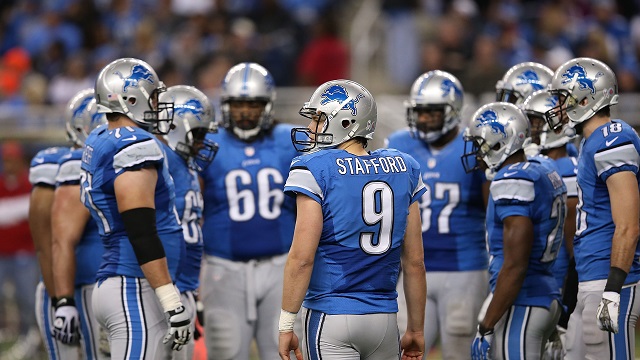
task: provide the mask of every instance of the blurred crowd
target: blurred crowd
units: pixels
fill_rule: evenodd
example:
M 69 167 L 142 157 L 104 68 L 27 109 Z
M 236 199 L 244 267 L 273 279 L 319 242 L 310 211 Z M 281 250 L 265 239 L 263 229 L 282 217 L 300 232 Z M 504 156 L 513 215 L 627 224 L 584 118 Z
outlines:
M 99 69 L 116 57 L 131 56 L 145 60 L 155 68 L 168 86 L 184 83 L 194 84 L 214 99 L 222 77 L 232 64 L 243 61 L 255 61 L 265 66 L 273 74 L 277 86 L 317 85 L 334 78 L 349 78 L 350 54 L 348 39 L 352 18 L 363 0 L 3 0 L 0 4 L 0 104 L 19 108 L 32 104 L 64 104 L 79 90 L 91 86 Z M 439 69 L 451 72 L 461 80 L 467 92 L 475 95 L 494 91 L 494 84 L 509 67 L 523 61 L 536 61 L 553 68 L 572 57 L 587 56 L 599 59 L 612 66 L 618 77 L 621 92 L 640 91 L 638 59 L 640 52 L 640 0 L 375 0 L 381 10 L 379 25 L 382 31 L 372 34 L 382 45 L 378 51 L 389 88 L 380 91 L 405 91 L 416 76 L 428 70 Z
M 384 4 L 389 36 L 394 37 L 394 41 L 387 41 L 386 57 L 390 76 L 397 83 L 404 85 L 410 84 L 417 74 L 430 70 L 438 69 L 450 72 L 462 81 L 466 91 L 475 95 L 495 91 L 495 83 L 509 67 L 524 61 L 533 61 L 541 63 L 553 69 L 571 58 L 585 56 L 599 59 L 610 65 L 616 73 L 621 92 L 640 91 L 640 70 L 638 66 L 640 51 L 640 0 L 560 0 L 549 1 L 531 0 L 453 0 L 449 1 L 413 0 L 386 0 Z
M 65 104 L 78 90 L 92 86 L 98 70 L 115 58 L 131 56 L 145 60 L 155 68 L 167 86 L 188 83 L 209 92 L 217 88 L 226 72 L 233 64 L 244 61 L 259 62 L 271 71 L 278 86 L 307 85 L 321 83 L 331 78 L 347 77 L 348 55 L 347 48 L 338 37 L 334 20 L 335 0 L 41 0 L 3 0 L 0 4 L 0 103 L 18 107 L 30 104 Z M 330 64 L 322 65 L 318 60 L 320 56 L 327 60 L 328 51 L 332 53 Z

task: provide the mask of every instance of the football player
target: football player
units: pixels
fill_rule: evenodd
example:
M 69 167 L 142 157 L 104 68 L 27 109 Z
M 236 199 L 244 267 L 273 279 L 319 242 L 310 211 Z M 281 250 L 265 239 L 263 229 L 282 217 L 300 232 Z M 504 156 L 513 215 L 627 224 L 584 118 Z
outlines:
M 277 325 L 282 292 L 282 278 L 284 265 L 293 235 L 295 204 L 292 198 L 285 198 L 282 190 L 290 162 L 298 154 L 291 145 L 291 125 L 275 123 L 273 115 L 273 107 L 276 94 L 272 76 L 264 67 L 255 63 L 240 63 L 231 68 L 223 79 L 221 99 L 223 127 L 217 134 L 210 134 L 206 137 L 220 145 L 217 160 L 201 173 L 204 202 L 204 217 L 203 232 L 206 263 L 204 269 L 201 288 L 205 322 L 204 326 L 207 351 L 218 358 L 243 360 L 249 358 L 251 342 L 255 339 L 261 357 L 273 356 L 277 351 Z
M 424 333 L 426 286 L 420 215 L 417 199 L 426 191 L 418 163 L 411 156 L 394 149 L 366 150 L 367 142 L 373 138 L 377 120 L 377 106 L 370 92 L 358 83 L 348 80 L 335 80 L 320 85 L 299 113 L 312 120 L 307 128 L 294 128 L 291 138 L 298 149 L 310 153 L 293 159 L 284 192 L 296 198 L 297 214 L 294 238 L 285 268 L 282 307 L 279 325 L 280 337 L 279 355 L 283 359 L 289 359 L 289 350 L 294 350 L 299 360 L 303 351 L 309 359 L 326 358 L 399 359 L 402 351 L 402 359 L 421 359 L 424 355 Z M 401 340 L 398 332 L 396 290 L 401 260 L 408 313 L 407 328 Z M 297 336 L 293 331 L 296 314 L 302 307 L 304 324 L 301 347 Z
M 420 165 L 423 180 L 428 190 L 419 200 L 422 219 L 422 235 L 428 284 L 425 330 L 426 349 L 430 349 L 440 339 L 443 357 L 449 359 L 468 359 L 468 347 L 475 335 L 478 314 L 483 301 L 488 293 L 488 258 L 484 234 L 485 205 L 483 189 L 488 197 L 488 185 L 481 170 L 466 174 L 459 159 L 464 149 L 463 132 L 459 127 L 463 101 L 463 87 L 459 80 L 447 72 L 436 70 L 421 75 L 413 84 L 409 100 L 406 104 L 409 129 L 397 131 L 389 137 L 387 146 L 412 155 Z M 398 286 L 400 330 L 406 319 L 406 309 L 403 305 L 403 286 Z
M 559 334 L 565 334 L 569 316 L 575 307 L 577 288 L 577 275 L 575 271 L 575 261 L 573 257 L 573 242 L 576 222 L 575 217 L 578 200 L 576 180 L 577 168 L 577 158 L 568 154 L 567 145 L 571 139 L 559 130 L 554 130 L 545 122 L 544 113 L 558 104 L 558 97 L 545 90 L 535 92 L 525 99 L 522 107 L 530 122 L 532 142 L 538 146 L 541 155 L 554 161 L 567 188 L 567 214 L 563 230 L 564 238 L 562 245 L 553 267 L 553 273 L 563 297 L 562 315 L 559 321 Z M 557 342 L 561 337 L 554 337 L 556 343 L 548 350 L 559 355 L 561 344 Z
M 184 307 L 178 290 L 174 285 L 180 260 L 186 251 L 181 227 L 175 213 L 175 192 L 162 143 L 150 133 L 170 130 L 173 112 L 172 103 L 159 102 L 158 95 L 166 89 L 152 68 L 145 62 L 132 58 L 121 58 L 110 63 L 102 69 L 96 80 L 95 93 L 99 113 L 106 113 L 108 124 L 91 133 L 86 141 L 82 158 L 82 171 L 81 186 L 83 202 L 98 225 L 105 249 L 105 254 L 97 274 L 97 284 L 93 293 L 93 309 L 99 322 L 108 332 L 112 359 L 158 358 L 166 357 L 171 350 L 180 350 L 190 339 L 190 315 Z
M 635 336 L 635 326 L 640 310 L 636 294 L 640 273 L 638 238 L 640 233 L 639 188 L 640 139 L 634 129 L 622 120 L 611 119 L 610 107 L 618 103 L 618 90 L 616 77 L 611 68 L 601 61 L 589 58 L 575 58 L 564 63 L 555 71 L 550 87 L 550 92 L 558 96 L 559 102 L 555 107 L 546 111 L 545 116 L 550 127 L 554 129 L 562 127 L 565 134 L 572 136 L 576 134 L 583 136 L 580 156 L 578 160 L 577 187 L 578 200 L 574 244 L 574 255 L 579 283 L 576 307 L 569 320 L 566 338 L 566 359 L 635 359 L 635 349 L 631 345 Z
M 497 173 L 491 184 L 486 219 L 487 238 L 491 260 L 489 267 L 491 289 L 493 296 L 481 321 L 471 348 L 472 359 L 506 359 L 511 357 L 533 359 L 538 359 L 560 316 L 560 296 L 556 281 L 551 272 L 562 241 L 562 232 L 566 211 L 566 187 L 552 162 L 541 163 L 527 161 L 522 146 L 530 134 L 529 122 L 523 112 L 513 104 L 502 102 L 486 104 L 476 111 L 469 126 L 465 131 L 465 152 L 463 162 L 466 170 L 471 171 L 485 166 Z
M 196 300 L 198 295 L 199 281 L 203 249 L 202 231 L 199 223 L 202 219 L 203 201 L 197 171 L 202 171 L 209 165 L 215 156 L 218 148 L 217 144 L 205 139 L 206 134 L 217 132 L 217 125 L 214 121 L 214 110 L 207 96 L 195 87 L 183 85 L 177 85 L 169 88 L 159 96 L 161 102 L 173 103 L 173 129 L 165 136 L 160 137 L 164 143 L 170 172 L 175 184 L 175 200 L 177 212 L 181 221 L 183 236 L 186 247 L 186 255 L 185 260 L 181 262 L 176 285 L 181 293 L 182 302 L 190 316 L 191 322 L 190 331 L 195 334 L 196 312 Z M 172 353 L 174 360 L 189 360 L 193 358 L 194 342 L 190 342 L 184 351 Z
M 96 275 L 104 250 L 95 221 L 91 219 L 88 209 L 81 203 L 80 194 L 81 161 L 84 143 L 89 133 L 97 127 L 106 123 L 106 119 L 103 114 L 98 114 L 93 89 L 85 89 L 74 96 L 66 107 L 66 126 L 74 144 L 71 150 L 59 160 L 51 218 L 52 234 L 52 264 L 56 298 L 53 332 L 57 340 L 68 346 L 77 346 L 78 342 L 82 341 L 81 351 L 84 359 L 104 359 L 109 357 L 100 350 L 100 326 L 95 318 L 91 301 Z
M 65 347 L 53 336 L 54 308 L 56 303 L 52 264 L 52 244 L 51 213 L 58 169 L 58 161 L 70 151 L 70 147 L 50 147 L 38 152 L 31 161 L 29 173 L 29 180 L 33 187 L 30 197 L 29 214 L 29 224 L 36 251 L 42 277 L 36 289 L 36 306 L 35 310 L 37 322 L 48 358 L 52 360 L 63 359 L 78 359 L 80 355 L 77 347 Z M 67 127 L 66 134 L 68 142 L 73 143 L 73 134 Z

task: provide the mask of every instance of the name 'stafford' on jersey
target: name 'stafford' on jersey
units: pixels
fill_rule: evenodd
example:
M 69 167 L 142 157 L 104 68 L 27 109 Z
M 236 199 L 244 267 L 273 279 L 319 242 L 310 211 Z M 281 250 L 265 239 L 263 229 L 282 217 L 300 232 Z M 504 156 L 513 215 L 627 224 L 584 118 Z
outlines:
M 407 167 L 404 159 L 400 156 L 383 156 L 383 157 L 367 159 L 363 159 L 356 157 L 335 158 L 336 165 L 338 166 L 338 173 L 341 175 L 364 175 L 384 173 L 398 173 L 407 171 Z M 298 160 L 294 160 L 293 164 Z

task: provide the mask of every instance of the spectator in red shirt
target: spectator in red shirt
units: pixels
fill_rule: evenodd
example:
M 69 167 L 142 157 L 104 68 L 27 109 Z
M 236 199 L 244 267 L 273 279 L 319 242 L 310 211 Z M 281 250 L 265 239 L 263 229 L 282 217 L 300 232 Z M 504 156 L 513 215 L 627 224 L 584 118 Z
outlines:
M 335 16 L 326 14 L 318 17 L 312 28 L 313 37 L 303 50 L 298 60 L 297 71 L 300 85 L 307 86 L 318 86 L 328 81 L 338 79 L 345 79 L 349 78 L 349 55 L 347 47 L 343 41 L 338 37 L 338 27 Z
M 22 147 L 18 142 L 8 141 L 0 145 L 0 158 L 2 162 L 2 171 L 0 175 L 0 289 L 9 280 L 15 288 L 15 301 L 19 311 L 19 338 L 17 346 L 28 339 L 29 329 L 37 335 L 36 321 L 34 312 L 35 304 L 35 290 L 38 279 L 38 267 L 33 243 L 31 237 L 28 222 L 29 199 L 31 187 L 28 177 L 28 164 Z M 0 318 L 7 319 L 7 314 L 0 314 Z

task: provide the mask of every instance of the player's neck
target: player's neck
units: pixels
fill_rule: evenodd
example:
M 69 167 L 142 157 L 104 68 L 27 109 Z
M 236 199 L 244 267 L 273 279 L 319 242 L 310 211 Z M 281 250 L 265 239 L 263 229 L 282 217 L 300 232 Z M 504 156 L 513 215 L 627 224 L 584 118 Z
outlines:
M 368 153 L 361 143 L 354 139 L 352 139 L 338 146 L 338 149 L 341 149 L 346 151 L 350 153 L 351 154 L 358 156 L 368 155 Z
M 113 120 L 109 121 L 108 124 L 108 129 L 111 130 L 118 128 L 124 127 L 126 126 L 139 127 L 134 121 L 125 116 L 120 116 Z
M 545 150 L 541 153 L 547 156 L 552 159 L 556 160 L 563 157 L 567 157 L 566 145 L 564 145 L 559 147 Z
M 600 116 L 596 115 L 591 118 L 583 123 L 583 130 L 582 135 L 585 139 L 589 137 L 593 132 L 601 126 L 609 122 L 612 119 L 608 116 Z
M 498 170 L 508 166 L 515 163 L 518 163 L 527 161 L 524 151 L 521 149 L 516 152 L 505 159 L 505 160 L 501 165 Z
M 450 143 L 458 134 L 458 126 L 455 126 L 455 127 L 445 134 L 442 137 L 435 141 L 429 144 L 432 148 L 439 150 L 441 149 Z

